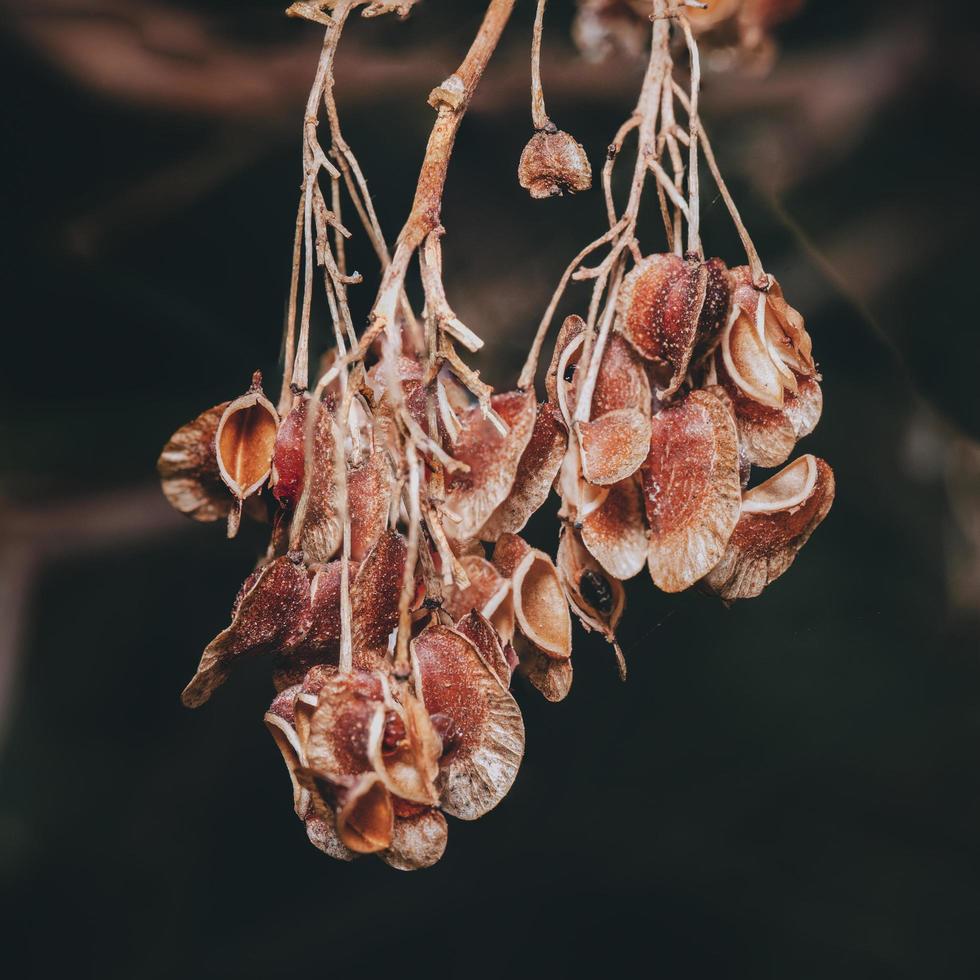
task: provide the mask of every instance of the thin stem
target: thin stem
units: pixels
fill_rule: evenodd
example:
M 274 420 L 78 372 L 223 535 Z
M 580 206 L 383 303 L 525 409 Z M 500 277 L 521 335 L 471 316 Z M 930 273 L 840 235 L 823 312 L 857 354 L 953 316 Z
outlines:
M 540 60 L 544 14 L 547 0 L 538 0 L 532 37 L 531 54 L 531 108 L 533 125 L 536 130 L 553 132 L 557 129 L 548 116 L 546 111 L 540 71 Z
M 281 418 L 290 410 L 294 396 L 290 388 L 295 354 L 295 338 L 299 275 L 303 236 L 305 195 L 301 195 L 296 217 L 290 286 L 286 317 L 286 326 L 284 342 L 284 357 L 283 378 L 279 397 L 278 412 Z
M 684 34 L 689 54 L 691 81 L 691 96 L 688 108 L 689 154 L 688 193 L 689 210 L 688 221 L 688 250 L 696 254 L 699 258 L 703 257 L 699 224 L 700 219 L 698 146 L 700 125 L 698 107 L 701 78 L 701 71 L 699 50 L 687 16 L 682 14 L 679 18 Z

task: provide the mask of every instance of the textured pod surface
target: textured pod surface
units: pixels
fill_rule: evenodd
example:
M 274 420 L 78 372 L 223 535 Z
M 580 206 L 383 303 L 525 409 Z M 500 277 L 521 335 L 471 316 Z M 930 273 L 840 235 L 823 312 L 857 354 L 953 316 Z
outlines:
M 390 634 L 397 626 L 399 603 L 407 557 L 407 543 L 401 534 L 393 530 L 387 530 L 381 536 L 372 551 L 358 569 L 351 588 L 352 624 L 352 641 L 355 654 L 385 648 Z
M 529 519 L 547 499 L 568 445 L 568 433 L 554 405 L 546 403 L 539 407 L 530 440 L 524 450 L 517 468 L 513 485 L 504 501 L 496 508 L 480 533 L 480 539 L 487 541 L 496 541 L 502 533 L 516 533 L 523 529 Z
M 645 505 L 650 534 L 648 565 L 654 583 L 667 593 L 684 590 L 702 577 L 719 561 L 739 516 L 741 495 L 737 437 L 734 421 L 723 403 L 709 392 L 695 391 L 679 402 L 664 409 L 654 417 L 650 453 L 641 470 Z
M 215 436 L 219 423 L 230 402 L 224 402 L 205 411 L 176 431 L 165 445 L 157 462 L 157 468 L 165 497 L 175 509 L 197 521 L 213 521 L 227 516 L 232 507 L 232 500 L 219 472 L 215 448 Z
M 754 597 L 789 568 L 798 553 L 830 510 L 835 492 L 834 474 L 826 461 L 807 454 L 790 464 L 770 479 L 745 493 L 740 518 L 722 558 L 705 579 L 705 585 L 723 598 L 729 600 Z
M 568 607 L 557 571 L 550 557 L 540 550 L 531 548 L 517 535 L 504 535 L 498 540 L 494 553 L 494 563 L 500 572 L 511 579 L 516 623 L 521 632 L 539 651 L 557 659 L 567 659 L 571 654 L 571 621 Z
M 581 450 L 582 474 L 589 483 L 604 486 L 615 484 L 630 477 L 639 467 L 648 454 L 651 429 L 649 410 L 645 413 L 636 409 L 627 408 L 611 411 L 592 421 L 575 423 L 575 427 Z
M 450 719 L 441 762 L 442 776 L 441 804 L 446 813 L 463 819 L 476 819 L 497 805 L 513 784 L 524 752 L 524 724 L 516 702 L 470 641 L 456 630 L 442 626 L 429 626 L 412 642 L 413 652 L 418 667 L 426 710 Z
M 392 482 L 392 470 L 387 454 L 379 451 L 372 454 L 359 464 L 350 468 L 347 475 L 347 493 L 350 522 L 350 558 L 356 561 L 364 559 L 375 545 L 386 529 L 391 502 Z
M 390 866 L 398 870 L 410 871 L 430 867 L 441 859 L 448 841 L 448 829 L 446 819 L 438 809 L 430 808 L 405 814 L 399 812 L 398 801 L 395 801 L 396 814 L 390 847 L 378 856 Z
M 597 630 L 611 639 L 622 615 L 625 605 L 625 591 L 620 580 L 608 574 L 590 553 L 574 530 L 566 528 L 561 533 L 556 560 L 556 565 L 572 609 L 587 630 Z
M 607 573 L 615 579 L 626 580 L 639 573 L 646 564 L 649 546 L 644 509 L 643 491 L 635 478 L 631 477 L 612 486 L 600 506 L 587 515 L 581 523 L 581 539 L 584 545 Z
M 181 701 L 188 707 L 197 707 L 205 703 L 227 677 L 233 663 L 242 657 L 269 653 L 294 647 L 301 641 L 309 626 L 310 604 L 310 587 L 307 572 L 287 555 L 269 563 L 250 579 L 236 603 L 231 624 L 207 645 L 195 675 L 182 694 Z
M 671 253 L 652 255 L 642 260 L 624 279 L 618 302 L 623 333 L 639 354 L 653 365 L 658 387 L 664 395 L 672 395 L 683 381 L 695 347 L 699 321 L 707 293 L 708 271 L 703 263 L 687 261 Z
M 560 130 L 556 132 L 541 131 L 535 134 L 526 145 L 519 160 L 518 175 L 520 186 L 529 191 L 532 198 L 541 199 L 587 190 L 591 187 L 592 177 L 591 167 L 584 149 L 569 133 Z
M 510 579 L 499 572 L 495 566 L 480 555 L 464 555 L 459 559 L 470 581 L 468 588 L 461 589 L 455 584 L 445 587 L 444 608 L 455 621 L 475 610 L 490 621 L 505 643 L 513 637 L 514 625 L 514 613 Z
M 570 693 L 573 677 L 573 666 L 570 658 L 558 660 L 544 654 L 519 637 L 516 645 L 519 662 L 518 672 L 548 701 L 554 703 L 562 701 Z
M 491 396 L 491 406 L 509 429 L 503 435 L 482 415 L 479 406 L 473 405 L 461 416 L 462 429 L 453 447 L 453 457 L 470 468 L 468 472 L 453 472 L 446 480 L 446 505 L 462 518 L 460 523 L 445 521 L 446 534 L 463 542 L 476 537 L 496 509 L 507 497 L 514 484 L 519 463 L 532 434 L 536 418 L 536 403 L 533 391 L 514 391 Z
M 334 423 L 335 408 L 332 401 L 326 400 L 321 403 L 310 434 L 308 420 L 304 430 L 304 454 L 311 435 L 313 443 L 309 446 L 310 466 L 304 467 L 301 497 L 298 501 L 294 517 L 293 546 L 302 549 L 308 562 L 328 562 L 334 557 L 341 543 L 343 530 L 339 509 L 339 497 L 336 475 L 336 457 Z
M 455 627 L 458 632 L 471 642 L 484 662 L 489 666 L 504 687 L 509 687 L 512 671 L 512 665 L 507 656 L 499 634 L 491 622 L 477 611 L 473 610 L 458 620 Z
M 305 442 L 308 399 L 304 398 L 289 411 L 282 420 L 278 429 L 273 454 L 273 495 L 280 504 L 289 509 L 294 508 L 302 491 L 305 466 Z

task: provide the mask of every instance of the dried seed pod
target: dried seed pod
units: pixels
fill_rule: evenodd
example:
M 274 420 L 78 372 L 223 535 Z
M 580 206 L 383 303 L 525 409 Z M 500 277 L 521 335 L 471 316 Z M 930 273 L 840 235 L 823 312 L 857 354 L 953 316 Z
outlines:
M 198 521 L 214 521 L 227 516 L 232 508 L 232 500 L 219 472 L 215 448 L 215 435 L 220 421 L 230 402 L 224 402 L 205 411 L 176 431 L 165 445 L 157 462 L 157 468 L 164 495 L 175 509 Z
M 542 199 L 587 190 L 591 187 L 592 177 L 591 167 L 584 149 L 571 135 L 559 130 L 554 132 L 540 131 L 533 136 L 523 150 L 518 167 L 518 175 L 520 186 L 529 191 L 533 199 Z
M 787 460 L 799 440 L 814 430 L 821 416 L 823 399 L 818 377 L 796 376 L 797 393 L 784 392 L 782 408 L 773 408 L 758 402 L 748 396 L 730 378 L 720 357 L 717 364 L 717 379 L 727 396 L 738 430 L 740 448 L 748 463 L 765 467 L 779 466 Z
M 391 502 L 393 475 L 387 453 L 379 451 L 372 454 L 359 464 L 350 468 L 347 475 L 347 498 L 350 521 L 350 558 L 356 561 L 364 559 L 379 540 L 386 528 Z
M 609 575 L 588 551 L 574 530 L 565 527 L 562 531 L 557 554 L 556 565 L 572 609 L 587 630 L 596 630 L 604 635 L 609 642 L 616 645 L 615 631 L 625 606 L 625 591 L 620 580 Z
M 650 362 L 661 397 L 673 395 L 684 381 L 696 347 L 711 347 L 729 308 L 731 285 L 723 263 L 716 258 L 706 262 L 687 260 L 673 254 L 655 254 L 643 259 L 625 278 L 619 295 L 618 306 L 623 333 L 640 355 Z
M 282 755 L 288 771 L 293 791 L 294 810 L 299 818 L 303 820 L 311 804 L 309 791 L 302 786 L 296 776 L 297 769 L 301 766 L 301 748 L 294 724 L 295 701 L 301 689 L 301 685 L 297 684 L 279 693 L 273 701 L 264 717 L 265 724 Z
M 654 583 L 666 593 L 686 589 L 709 571 L 720 560 L 740 514 L 740 495 L 738 447 L 734 422 L 725 405 L 713 394 L 696 390 L 680 401 L 662 410 L 654 417 L 650 453 L 641 470 L 650 539 L 648 566 Z
M 505 644 L 512 639 L 514 631 L 514 610 L 510 579 L 504 576 L 488 561 L 480 555 L 468 554 L 459 559 L 471 584 L 464 590 L 454 584 L 446 588 L 443 609 L 455 620 L 459 620 L 474 610 L 490 621 Z
M 517 535 L 507 534 L 498 538 L 493 557 L 494 564 L 500 573 L 511 579 L 516 623 L 521 631 L 541 652 L 556 659 L 567 659 L 571 654 L 571 622 L 567 602 L 555 567 L 550 557 L 538 549 L 533 549 Z
M 519 662 L 518 672 L 549 702 L 556 703 L 565 699 L 570 691 L 573 678 L 573 669 L 571 659 L 557 660 L 541 652 L 522 637 L 515 637 L 516 652 Z
M 375 773 L 364 773 L 334 788 L 337 833 L 344 845 L 355 853 L 362 854 L 383 852 L 391 846 L 394 832 L 394 814 L 391 796 L 380 777 Z
M 396 815 L 391 843 L 388 849 L 379 854 L 380 858 L 395 869 L 409 871 L 430 867 L 440 860 L 445 850 L 448 838 L 448 830 L 445 818 L 437 808 L 414 808 L 408 813 L 401 812 L 402 808 L 396 798 L 394 802 Z
M 730 272 L 735 285 L 732 310 L 720 343 L 721 360 L 728 377 L 745 395 L 762 405 L 777 409 L 783 409 L 786 393 L 798 394 L 798 376 L 811 377 L 817 373 L 812 356 L 812 342 L 805 328 L 802 316 L 785 302 L 779 285 L 774 281 L 766 293 L 754 286 L 748 267 L 740 267 Z
M 243 657 L 286 650 L 299 644 L 310 625 L 310 586 L 306 571 L 294 556 L 282 556 L 262 567 L 247 583 L 236 603 L 231 624 L 207 645 L 195 675 L 180 698 L 186 707 L 198 707 L 207 701 L 215 690 L 225 681 L 234 662 Z
M 645 517 L 643 493 L 636 478 L 630 477 L 611 487 L 601 504 L 581 521 L 581 536 L 583 544 L 610 576 L 616 579 L 626 580 L 639 573 L 647 562 L 649 547 Z
M 514 391 L 491 396 L 491 406 L 509 428 L 503 435 L 482 414 L 479 406 L 473 405 L 461 417 L 462 428 L 453 448 L 454 457 L 469 467 L 469 471 L 449 474 L 446 481 L 446 503 L 461 519 L 458 524 L 448 520 L 444 531 L 451 537 L 462 542 L 476 537 L 496 508 L 505 500 L 514 484 L 518 466 L 533 432 L 537 413 L 534 391 Z
M 386 689 L 385 694 L 386 719 L 383 738 L 370 746 L 372 766 L 391 793 L 401 799 L 420 805 L 435 805 L 439 798 L 435 783 L 439 770 L 439 758 L 442 753 L 442 743 L 433 726 L 426 708 L 407 690 L 402 692 L 397 702 Z
M 407 557 L 407 543 L 401 534 L 393 530 L 386 530 L 381 536 L 374 548 L 359 568 L 351 587 L 352 625 L 352 642 L 354 654 L 386 648 L 389 635 L 398 626 L 399 602 Z
M 421 683 L 423 700 L 429 713 L 444 715 L 450 722 L 440 764 L 442 774 L 441 805 L 446 812 L 461 819 L 477 819 L 498 804 L 513 784 L 524 752 L 524 726 L 520 711 L 512 696 L 466 637 L 450 627 L 435 625 L 426 628 L 411 644 Z
M 291 510 L 296 504 L 302 491 L 305 466 L 305 445 L 308 398 L 303 398 L 294 406 L 282 420 L 278 429 L 273 453 L 272 492 L 277 501 L 285 508 Z
M 494 511 L 480 532 L 480 539 L 487 541 L 496 541 L 502 533 L 516 533 L 523 529 L 529 519 L 547 499 L 568 445 L 568 433 L 552 403 L 545 403 L 539 406 L 531 437 L 520 459 L 513 484 L 506 498 Z
M 262 488 L 270 476 L 279 418 L 275 408 L 263 394 L 261 372 L 255 371 L 249 391 L 227 405 L 219 421 L 215 434 L 215 449 L 219 475 L 232 493 L 237 503 L 229 513 L 229 538 L 237 533 L 243 501 Z
M 828 513 L 834 499 L 835 485 L 832 469 L 823 460 L 808 454 L 799 458 L 768 480 L 744 494 L 740 517 L 721 559 L 705 578 L 707 588 L 727 600 L 754 597 L 790 567 L 799 551 Z
M 509 687 L 513 669 L 513 665 L 507 656 L 500 635 L 489 620 L 475 609 L 468 614 L 460 618 L 455 625 L 456 630 L 472 643 L 483 660 L 491 669 L 504 687 Z
M 336 407 L 332 399 L 327 398 L 320 405 L 310 434 L 308 419 L 303 431 L 304 460 L 307 450 L 307 442 L 311 435 L 310 460 L 312 465 L 303 469 L 302 490 L 293 515 L 290 540 L 291 546 L 302 550 L 308 563 L 328 563 L 335 555 L 342 541 L 343 527 L 340 515 L 340 502 L 336 476 L 335 417 Z
M 580 337 L 586 331 L 586 323 L 580 316 L 572 314 L 565 319 L 559 332 L 545 378 L 545 384 L 549 403 L 558 407 L 563 418 L 568 422 L 571 416 L 563 393 L 559 397 L 559 379 L 563 388 L 573 381 L 576 366 L 581 353 L 581 343 Z

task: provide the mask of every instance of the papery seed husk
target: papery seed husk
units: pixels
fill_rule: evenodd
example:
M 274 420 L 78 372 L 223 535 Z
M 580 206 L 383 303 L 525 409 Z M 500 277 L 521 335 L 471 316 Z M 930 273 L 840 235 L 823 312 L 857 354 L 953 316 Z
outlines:
M 641 356 L 657 366 L 657 387 L 664 397 L 676 392 L 684 380 L 698 337 L 698 327 L 707 292 L 708 271 L 704 263 L 686 260 L 671 253 L 647 256 L 626 276 L 619 294 L 618 307 L 622 332 Z
M 391 845 L 389 849 L 380 853 L 379 857 L 390 866 L 398 870 L 409 871 L 430 867 L 439 861 L 445 850 L 448 838 L 448 829 L 445 817 L 437 809 L 431 808 L 405 816 L 396 815 Z
M 581 450 L 582 474 L 589 483 L 603 486 L 610 486 L 628 478 L 637 470 L 648 454 L 651 428 L 649 411 L 644 413 L 636 409 L 622 409 L 609 412 L 593 421 L 576 423 L 575 428 Z
M 264 717 L 264 721 L 280 752 L 286 765 L 292 786 L 294 807 L 296 813 L 302 820 L 310 806 L 309 792 L 297 781 L 296 771 L 300 764 L 300 749 L 299 739 L 294 726 L 294 709 L 296 698 L 300 691 L 300 685 L 296 684 L 277 695 Z
M 355 562 L 364 559 L 380 538 L 386 528 L 391 501 L 393 475 L 387 453 L 379 451 L 372 454 L 361 463 L 349 469 L 347 477 L 347 497 L 350 520 L 350 556 Z
M 358 856 L 344 845 L 336 829 L 336 819 L 331 809 L 320 812 L 311 811 L 306 817 L 304 823 L 309 841 L 318 849 L 335 860 L 351 861 Z
M 741 492 L 735 423 L 722 401 L 706 391 L 693 391 L 682 400 L 662 410 L 654 418 L 650 453 L 641 470 L 645 506 L 650 535 L 648 565 L 653 582 L 666 593 L 686 589 L 710 570 L 719 561 L 739 516 Z
M 356 778 L 350 787 L 345 787 L 337 792 L 336 827 L 342 843 L 354 853 L 376 853 L 386 850 L 392 843 L 394 828 L 394 817 L 391 795 L 376 773 L 366 773 Z
M 570 691 L 573 678 L 573 671 L 571 659 L 556 660 L 540 652 L 522 638 L 515 640 L 519 664 L 518 671 L 549 702 L 556 703 L 565 699 Z
M 483 660 L 491 669 L 504 687 L 509 687 L 513 668 L 506 655 L 501 637 L 490 621 L 474 609 L 456 622 L 455 629 L 472 643 Z
M 313 425 L 312 440 L 311 466 L 304 466 L 303 488 L 295 510 L 293 536 L 294 546 L 301 548 L 309 563 L 328 563 L 337 552 L 342 540 L 343 527 L 340 515 L 340 503 L 336 475 L 336 458 L 334 424 L 336 407 L 331 400 L 325 399 L 321 404 Z M 304 432 L 304 453 L 307 445 L 308 432 Z
M 490 621 L 505 643 L 513 637 L 514 625 L 514 614 L 510 578 L 502 575 L 495 566 L 480 555 L 464 553 L 459 560 L 470 581 L 470 586 L 461 590 L 455 583 L 445 588 L 443 608 L 455 621 L 475 610 Z
M 519 185 L 529 191 L 533 199 L 541 199 L 588 190 L 591 186 L 592 178 L 591 167 L 584 149 L 569 133 L 559 130 L 555 132 L 541 131 L 532 136 L 522 152 L 518 169 Z
M 388 529 L 380 537 L 371 552 L 360 566 L 352 581 L 351 590 L 352 620 L 352 644 L 355 655 L 362 651 L 386 647 L 389 634 L 398 626 L 399 603 L 407 557 L 407 542 L 399 532 Z
M 580 337 L 586 329 L 586 322 L 579 315 L 570 315 L 564 320 L 555 343 L 555 347 L 546 373 L 545 384 L 549 403 L 555 406 L 559 406 L 558 381 L 560 368 L 572 366 L 577 362 L 577 356 L 569 365 L 568 360 L 565 356 L 571 344 Z M 581 341 L 577 344 L 580 348 Z
M 539 406 L 531 437 L 522 455 L 516 471 L 514 482 L 506 498 L 495 510 L 480 532 L 480 539 L 487 541 L 496 541 L 502 533 L 516 533 L 523 529 L 532 515 L 542 506 L 549 494 L 567 448 L 568 434 L 557 410 L 550 402 Z
M 744 494 L 741 515 L 722 558 L 707 576 L 704 583 L 709 590 L 728 600 L 754 597 L 789 568 L 808 539 L 830 510 L 835 492 L 834 474 L 826 461 L 807 454 L 793 462 L 764 483 Z
M 498 540 L 494 553 L 494 564 L 502 574 L 509 575 L 512 582 L 516 623 L 523 634 L 542 652 L 558 660 L 571 656 L 571 621 L 567 603 L 557 572 L 550 557 L 538 549 L 532 549 L 516 535 L 504 535 Z
M 232 505 L 232 499 L 220 475 L 215 450 L 215 435 L 219 422 L 230 402 L 224 402 L 205 411 L 176 431 L 165 445 L 157 462 L 157 468 L 163 492 L 168 501 L 175 509 L 197 521 L 208 522 L 227 517 Z
M 385 702 L 386 711 L 401 721 L 405 734 L 393 749 L 387 750 L 380 741 L 371 745 L 371 760 L 375 771 L 393 795 L 416 804 L 435 805 L 439 797 L 434 783 L 439 773 L 439 758 L 442 752 L 442 745 L 426 710 L 407 689 L 400 695 L 400 703 L 395 701 L 389 694 Z
M 498 804 L 513 784 L 524 752 L 524 726 L 519 708 L 510 693 L 467 638 L 452 628 L 437 625 L 427 627 L 411 644 L 422 686 L 422 696 L 428 713 L 446 715 L 452 722 L 451 738 L 440 761 L 442 776 L 441 806 L 446 812 L 461 819 L 477 819 Z
M 483 418 L 479 405 L 474 405 L 461 416 L 461 431 L 453 447 L 453 458 L 469 467 L 469 472 L 458 471 L 448 475 L 446 482 L 446 502 L 449 509 L 460 516 L 461 522 L 445 521 L 447 535 L 460 541 L 476 537 L 494 511 L 506 498 L 514 484 L 519 463 L 532 434 L 536 417 L 536 403 L 534 391 L 503 393 L 491 396 L 491 406 L 509 428 L 506 434 L 501 434 L 488 419 Z
M 625 605 L 625 591 L 620 580 L 609 575 L 589 552 L 574 529 L 564 528 L 560 536 L 556 564 L 572 610 L 578 617 L 587 630 L 596 629 L 612 640 Z
M 302 491 L 305 466 L 305 447 L 308 398 L 302 398 L 281 421 L 276 438 L 273 455 L 272 493 L 282 506 L 291 510 L 296 504 Z
M 642 490 L 637 479 L 631 477 L 612 486 L 604 501 L 582 521 L 581 535 L 582 543 L 611 577 L 625 581 L 639 573 L 646 564 L 649 547 Z
M 275 652 L 297 646 L 309 627 L 310 605 L 310 588 L 306 570 L 289 556 L 283 556 L 272 561 L 261 569 L 246 594 L 237 601 L 231 624 L 210 643 L 203 654 L 195 676 L 184 690 L 181 699 L 186 707 L 197 707 L 206 702 L 227 677 L 233 662 L 242 657 Z
M 270 476 L 279 418 L 275 408 L 264 395 L 261 385 L 261 372 L 255 372 L 250 390 L 227 405 L 219 421 L 215 434 L 215 450 L 219 474 L 239 503 L 261 489 Z

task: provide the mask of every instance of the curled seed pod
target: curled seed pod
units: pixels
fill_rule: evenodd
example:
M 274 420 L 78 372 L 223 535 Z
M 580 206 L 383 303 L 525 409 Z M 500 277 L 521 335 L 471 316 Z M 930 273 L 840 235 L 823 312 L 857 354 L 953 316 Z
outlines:
M 491 622 L 504 644 L 510 642 L 514 634 L 515 618 L 510 578 L 502 575 L 495 567 L 481 555 L 465 554 L 459 559 L 471 584 L 463 590 L 454 584 L 446 588 L 443 609 L 455 620 L 460 620 L 474 610 Z
M 516 533 L 523 529 L 532 515 L 538 510 L 547 498 L 569 444 L 567 431 L 554 405 L 546 403 L 539 406 L 530 439 L 519 461 L 514 482 L 506 498 L 496 508 L 480 532 L 481 541 L 495 541 L 502 533 Z
M 557 571 L 550 557 L 540 550 L 532 548 L 517 535 L 507 534 L 499 538 L 494 551 L 493 561 L 499 572 L 511 580 L 516 622 L 521 632 L 541 652 L 555 659 L 568 659 L 571 654 L 571 621 L 567 603 Z
M 514 642 L 515 654 L 518 659 L 518 672 L 548 701 L 554 703 L 562 701 L 569 694 L 573 678 L 573 666 L 570 658 L 557 660 L 541 652 L 522 636 L 516 636 Z
M 231 491 L 237 503 L 229 514 L 229 537 L 237 534 L 243 502 L 262 487 L 269 478 L 279 419 L 276 409 L 263 394 L 261 372 L 255 371 L 249 391 L 227 405 L 219 421 L 215 435 L 215 449 L 219 475 Z
M 743 494 L 741 515 L 722 558 L 706 577 L 704 583 L 709 590 L 728 600 L 754 597 L 789 568 L 808 539 L 830 510 L 835 492 L 833 471 L 823 460 L 808 454 L 799 458 L 768 480 Z
M 447 522 L 446 533 L 456 540 L 465 541 L 476 537 L 498 506 L 506 499 L 514 484 L 519 463 L 532 434 L 536 419 L 536 402 L 534 391 L 508 391 L 491 397 L 491 406 L 508 428 L 505 434 L 500 433 L 489 420 L 483 417 L 479 406 L 473 405 L 461 417 L 462 428 L 453 448 L 454 457 L 469 468 L 467 472 L 458 471 L 449 475 L 446 481 L 446 505 L 462 518 L 459 523 Z
M 650 363 L 661 397 L 673 395 L 683 383 L 696 348 L 710 348 L 717 337 L 729 309 L 731 290 L 730 277 L 719 259 L 704 262 L 667 253 L 651 255 L 641 261 L 624 280 L 617 302 L 623 333 L 640 355 Z
M 406 568 L 407 544 L 404 537 L 395 530 L 387 530 L 381 536 L 369 555 L 359 567 L 351 585 L 352 637 L 354 655 L 386 648 L 388 637 L 398 624 L 399 600 Z
M 693 391 L 682 400 L 663 409 L 654 417 L 650 453 L 641 470 L 647 519 L 650 529 L 648 566 L 654 583 L 665 592 L 676 592 L 687 588 L 708 572 L 720 560 L 739 516 L 741 495 L 737 437 L 734 422 L 725 405 L 714 395 L 704 391 Z
M 581 533 L 582 543 L 611 577 L 625 581 L 639 573 L 646 563 L 649 548 L 642 490 L 636 478 L 630 477 L 610 487 L 601 504 L 581 520 Z
M 491 669 L 504 687 L 509 687 L 513 666 L 506 653 L 500 636 L 490 621 L 474 609 L 468 614 L 460 618 L 455 625 L 456 630 L 472 643 L 483 660 Z
M 523 150 L 518 167 L 518 176 L 521 187 L 529 191 L 532 198 L 541 199 L 588 190 L 592 182 L 591 167 L 584 149 L 571 135 L 559 130 L 554 132 L 540 131 L 533 136 Z

